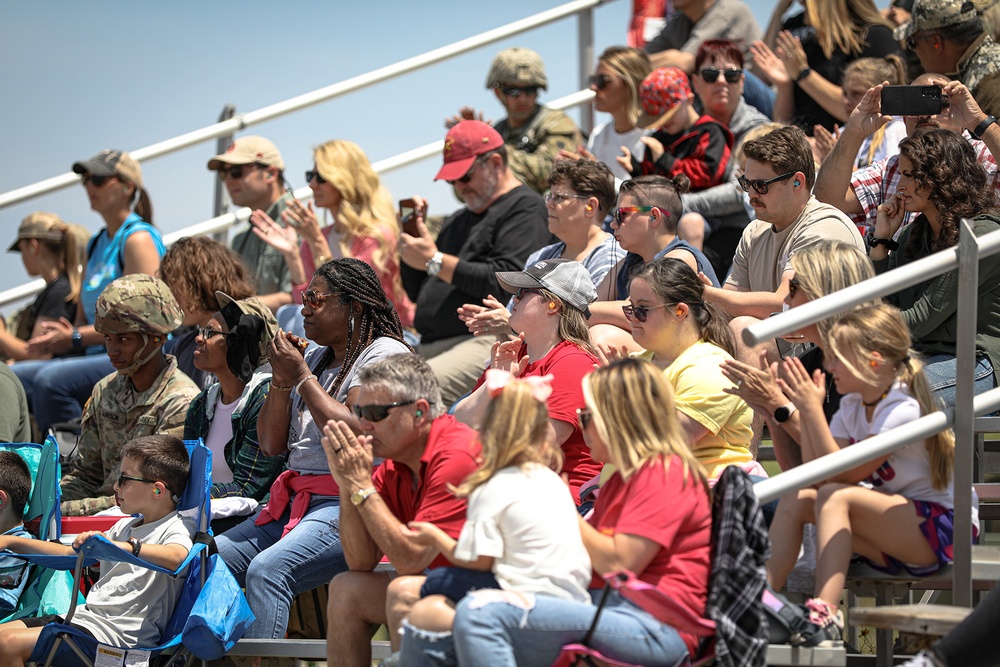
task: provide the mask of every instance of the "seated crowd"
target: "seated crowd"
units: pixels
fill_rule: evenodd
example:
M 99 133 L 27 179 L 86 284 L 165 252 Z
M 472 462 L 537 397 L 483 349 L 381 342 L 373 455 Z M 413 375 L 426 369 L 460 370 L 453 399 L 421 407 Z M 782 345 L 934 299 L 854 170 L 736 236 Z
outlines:
M 202 236 L 163 245 L 138 163 L 124 151 L 106 150 L 73 166 L 104 225 L 92 238 L 50 212 L 25 217 L 10 248 L 46 286 L 35 300 L 0 328 L 1 441 L 25 441 L 78 419 L 79 440 L 60 481 L 63 515 L 143 514 L 117 524 L 107 536 L 128 551 L 141 535 L 148 559 L 168 567 L 182 562 L 192 535 L 171 504 L 188 465 L 177 439 L 202 439 L 212 452 L 213 527 L 220 555 L 244 588 L 255 619 L 246 637 L 285 638 L 295 596 L 329 583 L 327 628 L 329 664 L 369 666 L 372 629 L 385 624 L 401 665 L 551 665 L 562 646 L 586 635 L 604 573 L 623 569 L 675 599 L 691 616 L 707 618 L 713 515 L 711 490 L 732 465 L 757 480 L 768 476 L 756 455 L 765 424 L 781 470 L 795 467 L 956 402 L 957 274 L 948 273 L 753 348 L 743 343 L 742 330 L 765 318 L 957 244 L 962 217 L 982 236 L 1000 228 L 997 109 L 1000 54 L 971 2 L 916 0 L 910 14 L 881 15 L 871 0 L 805 0 L 803 13 L 783 20 L 791 1 L 780 0 L 765 34 L 740 0 L 692 0 L 644 49 L 616 46 L 602 52 L 591 80 L 595 108 L 612 116 L 586 139 L 568 116 L 537 101 L 549 82 L 538 54 L 518 47 L 497 54 L 486 81 L 508 116 L 491 126 L 472 106 L 447 119 L 442 164 L 433 178 L 452 184 L 463 205 L 437 225 L 420 195 L 403 219 L 360 146 L 338 138 L 315 147 L 307 178 L 315 201 L 306 205 L 292 197 L 279 148 L 261 136 L 243 136 L 209 162 L 236 205 L 251 208 L 250 227 L 226 245 Z M 768 583 L 780 590 L 795 563 L 807 523 L 816 525 L 816 588 L 804 605 L 818 636 L 842 638 L 841 594 L 852 553 L 889 572 L 934 573 L 952 559 L 954 437 L 944 432 L 765 507 L 774 547 L 767 565 Z M 74 622 L 101 641 L 126 645 L 155 642 L 176 596 L 164 583 L 116 566 L 103 573 Z M 606 657 L 634 664 L 677 664 L 698 651 L 698 640 L 614 592 L 591 639 Z M 1000 363 L 1000 259 L 980 262 L 976 393 L 996 387 Z M 17 552 L 64 553 L 24 530 L 25 471 L 0 453 L 0 547 Z M 926 70 L 912 84 L 941 85 L 942 112 L 893 118 L 880 107 L 885 84 L 904 84 L 907 48 Z M 0 623 L 0 664 L 21 664 L 48 618 Z M 152 610 L 148 618 L 130 618 L 108 597 L 117 577 L 133 581 Z M 0 613 L 15 606 L 19 591 L 4 585 Z

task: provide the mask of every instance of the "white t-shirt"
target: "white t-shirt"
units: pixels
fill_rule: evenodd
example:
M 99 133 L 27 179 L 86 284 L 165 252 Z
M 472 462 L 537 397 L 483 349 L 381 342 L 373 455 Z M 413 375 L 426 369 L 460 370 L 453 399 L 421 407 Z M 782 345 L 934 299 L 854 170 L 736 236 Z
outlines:
M 152 647 L 160 643 L 162 633 L 173 612 L 185 582 L 185 576 L 173 576 L 121 562 L 100 561 L 101 577 L 87 596 L 85 605 L 77 610 L 71 622 L 87 628 L 99 642 L 119 647 Z M 155 522 L 137 526 L 142 517 L 128 517 L 115 524 L 107 533 L 108 538 L 115 541 L 125 541 L 134 536 L 146 544 L 178 544 L 190 550 L 196 526 L 193 520 L 180 515 L 175 511 Z
M 637 127 L 624 133 L 618 133 L 614 127 L 614 121 L 612 120 L 595 128 L 588 139 L 587 148 L 597 159 L 608 166 L 615 178 L 616 190 L 622 181 L 631 179 L 631 175 L 617 162 L 616 158 L 622 155 L 621 146 L 628 147 L 632 154 L 641 157 L 644 153 L 645 147 L 640 138 L 650 133 Z
M 469 561 L 485 555 L 495 558 L 493 572 L 502 589 L 547 595 L 582 602 L 590 602 L 587 587 L 591 579 L 591 561 L 582 541 L 576 509 L 568 487 L 554 471 L 537 464 L 506 467 L 473 491 L 469 498 L 467 517 L 455 549 L 455 557 Z
M 217 400 L 214 415 L 207 434 L 205 444 L 210 450 L 212 454 L 212 483 L 229 483 L 233 481 L 233 474 L 225 459 L 225 447 L 233 437 L 232 422 L 232 415 L 241 402 L 241 397 L 229 404 L 225 404 L 222 399 L 222 392 L 220 391 Z

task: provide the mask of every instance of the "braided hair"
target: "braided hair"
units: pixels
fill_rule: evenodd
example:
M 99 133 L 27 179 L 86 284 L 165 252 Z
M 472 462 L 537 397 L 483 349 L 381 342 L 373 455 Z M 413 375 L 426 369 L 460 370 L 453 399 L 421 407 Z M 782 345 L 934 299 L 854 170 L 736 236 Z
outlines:
M 362 351 L 380 337 L 387 337 L 403 343 L 412 351 L 411 347 L 404 342 L 402 325 L 392 303 L 386 296 L 379 280 L 371 266 L 365 262 L 352 258 L 341 258 L 327 262 L 316 270 L 316 275 L 326 281 L 331 292 L 338 293 L 341 302 L 350 312 L 348 323 L 348 346 L 338 374 L 330 390 L 330 395 L 336 396 L 341 384 Z M 333 359 L 334 351 L 329 347 L 317 368 L 325 368 Z M 356 302 L 362 306 L 360 318 L 355 317 L 352 306 Z

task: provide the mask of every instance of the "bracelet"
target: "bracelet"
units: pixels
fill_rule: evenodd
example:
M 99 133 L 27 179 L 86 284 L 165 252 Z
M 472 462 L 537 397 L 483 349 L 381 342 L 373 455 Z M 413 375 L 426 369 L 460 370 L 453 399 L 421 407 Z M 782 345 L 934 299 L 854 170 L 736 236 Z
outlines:
M 142 544 L 141 539 L 134 537 L 129 537 L 127 541 L 131 545 L 132 549 L 132 556 L 139 556 Z
M 294 387 L 294 385 L 284 386 L 277 385 L 272 382 L 269 388 L 281 392 L 290 392 Z
M 317 377 L 314 375 L 309 375 L 299 381 L 294 387 L 297 392 L 300 392 L 301 386 L 305 383 L 310 380 L 317 380 Z

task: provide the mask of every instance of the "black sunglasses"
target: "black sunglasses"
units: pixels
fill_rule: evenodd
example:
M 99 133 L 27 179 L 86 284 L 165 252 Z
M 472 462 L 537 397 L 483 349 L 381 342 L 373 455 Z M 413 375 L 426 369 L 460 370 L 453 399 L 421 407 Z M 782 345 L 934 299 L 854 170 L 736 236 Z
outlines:
M 600 74 L 598 75 L 593 75 L 589 77 L 589 84 L 598 90 L 603 90 L 613 81 L 613 77 L 606 74 Z
M 314 178 L 318 184 L 322 184 L 327 182 L 320 174 L 317 170 L 310 170 L 305 172 L 306 183 L 310 183 Z
M 590 408 L 578 408 L 576 411 L 577 417 L 582 430 L 586 430 L 590 425 L 592 421 L 592 414 Z
M 672 304 L 659 304 L 661 305 L 647 306 L 631 306 L 633 305 L 622 306 L 622 310 L 626 317 L 630 321 L 634 319 L 642 323 L 647 321 L 650 309 L 663 308 Z
M 107 181 L 117 177 L 114 175 L 100 175 L 84 174 L 82 177 L 82 182 L 85 186 L 89 183 L 98 188 L 102 187 Z
M 762 179 L 754 180 L 747 179 L 745 176 L 741 176 L 737 179 L 740 186 L 745 192 L 749 192 L 751 188 L 758 194 L 764 195 L 768 193 L 769 185 L 776 182 L 786 180 L 794 175 L 797 172 L 793 171 L 775 177 L 771 179 L 763 180 Z
M 120 473 L 117 480 L 117 485 L 119 488 L 123 487 L 125 481 L 133 481 L 147 483 L 151 483 L 155 484 L 157 480 L 128 476 Z
M 485 154 L 480 156 L 474 161 L 465 175 L 457 179 L 448 182 L 453 185 L 457 183 L 466 184 L 471 180 L 474 175 L 475 171 L 482 162 L 482 158 L 490 154 Z
M 197 327 L 198 333 L 204 340 L 208 341 L 215 336 L 220 335 L 224 337 L 228 337 L 228 333 L 206 327 Z
M 356 416 L 360 419 L 364 419 L 372 423 L 379 422 L 385 419 L 389 416 L 389 410 L 393 408 L 408 405 L 415 403 L 417 399 L 395 402 L 390 404 L 382 405 L 365 405 L 367 406 L 354 405 L 353 410 Z
M 526 288 L 522 287 L 518 288 L 515 294 L 515 299 L 519 301 L 523 299 L 525 294 L 541 294 L 540 290 L 532 288 Z
M 228 177 L 235 179 L 239 179 L 243 177 L 244 173 L 244 169 L 248 169 L 252 168 L 259 169 L 267 169 L 267 166 L 259 163 L 249 163 L 251 164 L 229 166 L 218 169 L 219 179 L 224 180 Z
M 700 70 L 700 75 L 706 83 L 715 83 L 721 73 L 724 77 L 726 82 L 732 84 L 738 82 L 743 73 L 743 69 L 739 68 L 733 68 L 722 70 L 715 67 L 705 67 Z
M 515 98 L 525 95 L 532 96 L 537 95 L 539 88 L 538 86 L 516 87 L 518 86 L 500 86 L 500 89 L 504 96 Z

